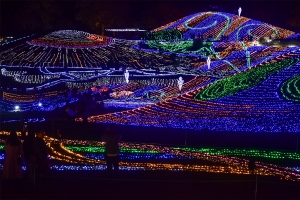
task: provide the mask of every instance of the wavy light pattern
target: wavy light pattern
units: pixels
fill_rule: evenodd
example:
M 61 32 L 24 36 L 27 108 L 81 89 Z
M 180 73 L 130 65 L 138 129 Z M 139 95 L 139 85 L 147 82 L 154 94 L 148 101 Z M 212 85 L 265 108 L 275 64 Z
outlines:
M 264 157 L 266 152 L 254 150 L 243 151 L 224 149 L 214 149 L 202 148 L 198 149 L 194 148 L 168 147 L 156 145 L 143 144 L 121 143 L 121 152 L 128 154 L 124 158 L 121 153 L 120 170 L 161 170 L 184 171 L 197 171 L 219 173 L 250 174 L 251 172 L 248 165 L 249 160 L 236 157 L 238 153 L 239 156 Z M 77 152 L 103 152 L 103 142 L 91 141 L 67 140 L 60 140 L 46 136 L 45 140 L 50 152 L 49 159 L 55 160 L 66 163 L 68 165 L 56 165 L 52 166 L 52 170 L 105 170 L 105 161 L 99 160 L 97 156 L 85 156 Z M 259 161 L 255 161 L 254 165 L 255 167 L 254 173 L 259 175 L 268 176 L 275 176 L 285 180 L 299 181 L 300 175 L 296 168 L 287 167 L 283 167 L 273 164 L 269 164 Z M 284 158 L 299 159 L 299 154 L 269 151 L 270 158 Z M 191 159 L 204 160 L 215 164 L 210 165 L 188 164 L 181 164 L 179 160 L 186 159 Z M 155 161 L 152 156 L 146 156 L 150 153 L 151 155 L 156 154 L 165 154 L 168 156 L 162 156 L 158 158 L 170 160 L 170 158 L 174 159 L 178 162 L 177 164 L 161 163 L 161 161 Z M 0 136 L 9 134 L 9 132 L 4 132 L 0 132 Z M 234 157 L 226 156 L 233 153 Z M 140 160 L 144 162 L 136 162 L 136 160 Z M 0 145 L 0 150 L 4 148 Z M 78 146 L 69 146 L 75 144 Z M 16 133 L 20 136 L 20 132 Z
M 15 105 L 20 103 L 21 111 L 49 111 L 64 105 L 67 98 L 57 88 L 62 85 L 81 91 L 94 87 L 105 87 L 116 94 L 126 90 L 126 98 L 107 99 L 103 102 L 105 107 L 127 108 L 126 111 L 96 116 L 90 116 L 87 121 L 99 123 L 114 123 L 128 125 L 166 127 L 201 130 L 201 129 L 235 131 L 272 132 L 296 132 L 300 128 L 298 121 L 300 109 L 297 103 L 299 99 L 298 83 L 300 51 L 299 47 L 279 46 L 273 46 L 257 43 L 262 37 L 271 40 L 298 37 L 300 34 L 265 23 L 244 17 L 222 12 L 202 12 L 190 15 L 153 30 L 150 35 L 155 36 L 154 40 L 146 41 L 139 40 L 135 41 L 104 37 L 80 31 L 64 30 L 51 33 L 40 38 L 32 39 L 26 43 L 21 43 L 11 48 L 5 48 L 0 53 L 1 76 L 12 79 L 26 87 L 27 94 L 18 93 L 18 88 L 8 88 L 4 93 L 1 105 L 1 111 L 14 112 Z M 192 38 L 204 40 L 205 45 L 197 49 Z M 185 82 L 180 93 L 177 84 L 178 76 L 182 76 Z M 130 84 L 125 84 L 124 75 L 126 69 L 130 74 Z M 208 55 L 211 59 L 210 69 L 206 62 Z M 34 94 L 35 88 L 38 94 L 48 94 L 48 96 Z M 149 46 L 139 45 L 143 42 Z M 38 106 L 41 100 L 43 107 Z M 79 117 L 76 121 L 83 121 Z M 43 90 L 51 90 L 46 93 Z

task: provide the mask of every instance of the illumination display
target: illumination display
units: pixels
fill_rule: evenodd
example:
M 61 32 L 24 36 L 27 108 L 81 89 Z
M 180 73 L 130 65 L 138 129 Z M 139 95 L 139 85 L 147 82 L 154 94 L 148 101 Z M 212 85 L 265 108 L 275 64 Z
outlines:
M 51 97 L 43 96 L 39 98 L 34 99 L 26 99 L 29 97 L 27 96 L 24 98 L 19 99 L 15 97 L 15 99 L 12 98 L 15 96 L 11 96 L 10 95 L 11 99 L 8 99 L 0 100 L 0 111 L 4 112 L 12 112 L 16 111 L 20 112 L 31 111 L 52 111 L 58 108 L 59 108 L 63 107 L 66 103 L 66 97 L 63 95 L 58 95 Z M 69 102 L 73 103 L 79 100 L 76 98 L 71 98 Z M 18 105 L 15 105 L 15 102 L 18 102 Z
M 47 35 L 41 38 L 35 39 L 27 42 L 28 44 L 33 45 L 46 47 L 67 48 L 99 48 L 97 47 L 108 45 L 114 41 L 110 38 L 106 37 L 87 33 L 86 32 L 69 30 L 65 30 L 63 31 L 57 31 Z
M 224 96 L 233 94 L 250 88 L 254 86 L 259 84 L 269 76 L 285 68 L 293 65 L 300 61 L 300 58 L 295 58 L 293 59 L 287 59 L 282 61 L 274 62 L 259 66 L 254 68 L 255 69 L 248 70 L 242 73 L 237 74 L 237 75 L 222 79 L 209 86 L 196 95 L 196 100 L 208 100 L 220 98 Z
M 248 164 L 249 160 L 243 157 L 251 157 L 254 161 L 254 174 L 265 176 L 274 176 L 283 179 L 293 181 L 300 181 L 300 174 L 297 167 L 289 166 L 281 166 L 273 163 L 281 159 L 300 160 L 300 153 L 294 152 L 267 150 L 241 149 L 207 148 L 169 147 L 157 145 L 130 143 L 120 143 L 120 170 L 161 170 L 184 171 L 192 171 L 216 173 L 251 174 Z M 49 158 L 54 164 L 51 168 L 53 170 L 105 170 L 106 168 L 103 156 L 104 150 L 104 143 L 96 141 L 70 140 L 65 139 L 60 140 L 46 136 L 44 139 L 49 149 Z M 202 165 L 196 164 L 186 164 L 185 160 L 202 160 L 209 164 Z M 0 136 L 9 135 L 9 132 L 1 131 Z M 260 160 L 268 157 L 268 164 Z M 65 164 L 56 165 L 55 161 L 63 162 Z M 0 145 L 0 151 L 3 151 L 3 145 Z M 3 159 L 3 155 L 0 154 L 0 159 Z M 22 134 L 17 132 L 19 136 Z
M 1 76 L 14 81 L 15 85 L 5 85 L 0 107 L 3 112 L 16 112 L 15 105 L 19 106 L 18 112 L 37 111 L 51 111 L 63 106 L 67 100 L 75 102 L 80 99 L 65 95 L 66 89 L 76 91 L 79 96 L 85 94 L 88 89 L 95 88 L 91 95 L 108 92 L 108 97 L 97 101 L 104 104 L 104 108 L 121 108 L 125 111 L 88 117 L 88 122 L 141 126 L 168 127 L 175 128 L 201 130 L 269 132 L 296 132 L 300 129 L 299 84 L 300 48 L 294 45 L 270 45 L 270 42 L 261 43 L 261 39 L 272 40 L 298 37 L 299 34 L 276 26 L 233 14 L 221 12 L 202 12 L 187 16 L 151 31 L 141 40 L 126 40 L 101 36 L 80 31 L 64 30 L 53 32 L 39 38 L 30 37 L 27 41 L 11 47 L 4 48 L 0 53 L 0 62 Z M 184 83 L 180 92 L 177 86 L 179 77 L 183 77 Z M 26 92 L 19 93 L 18 83 L 26 88 Z M 129 73 L 129 82 L 127 85 L 124 76 L 127 69 Z M 75 121 L 84 121 L 81 117 Z M 103 86 L 108 90 L 102 91 Z M 210 58 L 209 67 L 207 62 Z
M 298 75 L 294 77 L 287 80 L 288 81 L 283 82 L 280 88 L 281 93 L 284 98 L 291 101 L 300 101 L 300 75 Z
M 145 31 L 147 30 L 137 29 L 132 28 L 130 29 L 104 29 L 107 31 L 119 32 L 123 32 L 126 31 L 124 32 L 131 31 Z

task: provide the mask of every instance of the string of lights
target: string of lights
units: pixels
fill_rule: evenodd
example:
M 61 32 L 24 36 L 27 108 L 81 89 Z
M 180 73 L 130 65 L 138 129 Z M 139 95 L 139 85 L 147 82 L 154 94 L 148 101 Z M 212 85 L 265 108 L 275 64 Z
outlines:
M 260 150 L 236 150 L 209 148 L 196 148 L 168 147 L 155 145 L 143 144 L 121 143 L 121 155 L 120 170 L 162 170 L 185 171 L 200 171 L 218 173 L 250 174 L 251 172 L 248 165 L 248 160 L 246 159 L 235 157 L 230 157 L 222 154 L 229 154 L 237 156 L 254 156 L 278 158 L 284 159 L 285 158 L 299 159 L 299 154 L 290 152 L 269 151 L 266 156 L 266 151 Z M 86 156 L 75 152 L 92 152 L 103 153 L 104 149 L 104 143 L 95 141 L 65 140 L 60 140 L 46 136 L 45 141 L 50 151 L 49 159 L 61 161 L 69 164 L 67 165 L 54 165 L 50 168 L 54 170 L 105 170 L 105 163 L 101 156 L 94 156 L 90 155 Z M 276 176 L 282 179 L 295 181 L 299 180 L 300 175 L 297 169 L 278 166 L 274 164 L 267 164 L 256 160 L 254 173 L 257 174 L 266 176 Z M 166 159 L 169 160 L 171 158 L 179 160 L 184 159 L 201 159 L 220 164 L 220 165 L 179 164 L 155 163 L 151 160 L 158 158 L 153 155 L 159 155 L 160 153 L 159 159 Z M 143 160 L 147 159 L 151 162 L 129 162 L 124 160 L 136 160 L 138 159 Z M 0 135 L 7 135 L 10 133 L 2 131 Z M 70 146 L 70 144 L 75 145 L 81 144 L 85 146 Z M 0 150 L 3 150 L 3 145 L 0 145 Z M 20 137 L 21 133 L 16 132 Z M 173 157 L 169 155 L 174 155 Z
M 128 154 L 141 154 L 146 157 L 152 156 L 156 156 L 158 154 L 163 154 L 158 157 L 168 157 L 168 159 L 174 156 L 179 156 L 176 151 L 177 150 L 189 152 L 195 152 L 206 153 L 212 155 L 223 155 L 232 156 L 251 157 L 260 158 L 281 159 L 300 160 L 300 153 L 293 151 L 281 151 L 269 150 L 247 149 L 239 149 L 217 148 L 195 148 L 181 147 L 167 148 L 162 146 L 154 145 L 153 146 L 149 145 L 150 146 L 135 144 L 126 144 L 122 143 L 120 148 L 121 156 Z M 105 149 L 104 145 L 105 144 L 101 143 L 96 146 L 86 146 L 89 144 L 85 144 L 85 146 L 71 146 L 69 145 L 65 147 L 71 151 L 86 154 L 91 153 L 98 153 L 92 155 L 96 155 L 100 153 L 104 153 Z M 182 156 L 182 159 L 193 159 L 193 156 L 186 157 Z
M 300 59 L 294 58 L 296 59 L 287 59 L 282 61 L 269 63 L 254 68 L 230 77 L 218 81 L 206 88 L 196 95 L 195 99 L 200 100 L 208 100 L 215 99 L 236 93 L 241 90 L 244 90 L 252 87 L 260 83 L 269 76 L 285 68 L 293 65 L 297 63 Z
M 96 35 L 87 33 L 86 32 L 70 30 L 65 30 L 63 31 L 57 31 L 47 35 L 41 38 L 35 39 L 27 42 L 28 44 L 33 45 L 46 47 L 67 48 L 99 48 L 97 47 L 108 45 L 114 41 L 110 38 L 103 36 Z

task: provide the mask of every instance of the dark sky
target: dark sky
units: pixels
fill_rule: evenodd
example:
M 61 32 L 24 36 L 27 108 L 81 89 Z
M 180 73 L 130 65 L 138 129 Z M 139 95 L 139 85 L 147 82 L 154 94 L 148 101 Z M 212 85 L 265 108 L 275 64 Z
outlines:
M 9 35 L 18 36 L 34 33 L 48 33 L 52 31 L 64 29 L 72 29 L 85 31 L 95 33 L 101 33 L 102 27 L 121 28 L 141 28 L 152 29 L 191 14 L 204 11 L 222 11 L 232 13 L 237 13 L 237 9 L 241 6 L 243 10 L 241 15 L 295 31 L 300 32 L 300 3 L 296 0 L 256 0 L 248 1 L 242 0 L 238 1 L 234 0 L 213 1 L 197 0 L 118 0 L 96 0 L 23 0 L 1 0 L 0 7 L 1 11 L 0 32 L 1 36 Z

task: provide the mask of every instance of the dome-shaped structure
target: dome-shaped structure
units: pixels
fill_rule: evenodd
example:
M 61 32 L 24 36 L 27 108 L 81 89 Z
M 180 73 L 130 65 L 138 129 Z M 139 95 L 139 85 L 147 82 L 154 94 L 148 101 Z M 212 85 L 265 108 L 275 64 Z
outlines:
M 97 48 L 109 45 L 113 42 L 113 39 L 108 37 L 92 34 L 85 32 L 81 31 L 69 30 L 62 30 L 54 32 L 53 32 L 40 38 L 31 40 L 27 42 L 27 44 L 45 47 L 66 48 L 70 48 L 74 49 L 79 48 Z
M 275 39 L 292 38 L 300 36 L 292 31 L 287 30 L 279 27 L 274 26 L 270 24 L 255 20 L 249 18 L 228 13 L 220 12 L 200 12 L 185 17 L 152 30 L 152 32 L 156 32 L 162 30 L 171 29 L 175 29 L 179 30 L 182 34 L 184 38 L 188 39 L 195 38 L 207 39 L 209 38 L 215 40 L 224 39 L 227 41 L 250 41 L 255 40 L 261 38 L 268 37 L 271 39 Z
M 299 46 L 293 46 L 287 43 L 283 44 L 286 40 L 300 36 L 299 34 L 265 23 L 232 14 L 217 12 L 201 12 L 183 18 L 156 29 L 146 35 L 146 39 L 137 41 L 116 39 L 95 35 L 80 31 L 63 30 L 54 32 L 40 38 L 34 39 L 4 50 L 0 54 L 1 76 L 12 77 L 17 83 L 28 84 L 27 89 L 31 90 L 35 87 L 39 90 L 63 86 L 69 89 L 77 88 L 84 89 L 95 87 L 97 91 L 102 91 L 102 87 L 108 88 L 114 99 L 105 100 L 105 106 L 109 107 L 136 108 L 140 109 L 118 113 L 118 115 L 111 114 L 90 117 L 87 121 L 94 122 L 133 125 L 181 128 L 220 130 L 227 131 L 264 131 L 280 132 L 282 123 L 286 124 L 285 131 L 294 132 L 300 128 L 298 122 L 300 110 L 299 103 L 300 95 L 298 91 L 300 54 Z M 11 102 L 17 99 L 21 99 L 25 102 L 19 107 L 31 109 L 38 96 L 34 95 L 19 96 L 10 91 L 3 95 L 4 99 Z M 60 91 L 50 91 L 53 93 L 45 93 L 42 104 L 53 108 L 61 103 Z M 184 81 L 182 87 L 178 88 L 178 79 L 181 75 Z M 124 73 L 127 69 L 129 73 L 129 81 L 125 81 Z M 50 104 L 46 98 L 53 100 L 55 96 L 58 103 Z M 280 44 L 272 43 L 277 39 L 281 39 Z

